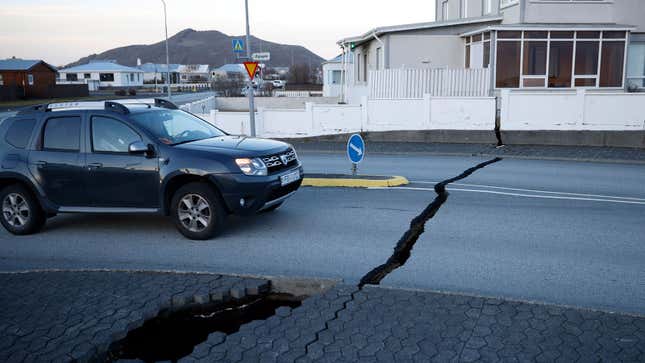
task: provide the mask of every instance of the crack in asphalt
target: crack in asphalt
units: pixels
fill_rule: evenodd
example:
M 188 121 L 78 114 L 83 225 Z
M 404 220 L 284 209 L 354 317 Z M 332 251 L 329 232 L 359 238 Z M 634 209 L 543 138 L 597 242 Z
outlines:
M 391 256 L 385 263 L 375 268 L 362 277 L 358 285 L 359 289 L 368 284 L 376 285 L 391 272 L 405 264 L 410 257 L 412 249 L 420 236 L 425 230 L 425 225 L 428 220 L 432 219 L 440 208 L 446 201 L 449 195 L 446 189 L 447 185 L 456 181 L 466 178 L 476 171 L 503 159 L 496 156 L 496 158 L 481 163 L 464 171 L 458 176 L 440 182 L 434 185 L 434 190 L 437 195 L 433 201 L 417 216 L 412 220 L 408 229 L 397 243 Z
M 348 299 L 344 301 L 342 306 L 334 312 L 334 317 L 325 321 L 323 328 L 315 333 L 315 337 L 305 345 L 305 353 L 293 360 L 296 361 L 309 355 L 310 347 L 314 344 L 319 341 L 321 333 L 329 329 L 329 324 L 333 321 L 339 319 L 340 312 L 346 310 L 349 303 L 355 300 L 356 294 L 362 291 L 363 287 L 368 284 L 374 285 L 378 285 L 382 279 L 395 269 L 404 265 L 411 255 L 411 251 L 419 237 L 425 230 L 424 228 L 427 221 L 431 219 L 446 201 L 449 194 L 446 190 L 447 185 L 456 181 L 466 178 L 478 170 L 502 160 L 502 158 L 497 157 L 481 163 L 464 171 L 456 177 L 450 178 L 435 184 L 434 189 L 437 196 L 422 212 L 411 221 L 410 227 L 403 235 L 396 245 L 392 256 L 383 264 L 370 271 L 361 278 L 356 290 L 352 291 Z M 463 347 L 460 355 L 463 353 Z

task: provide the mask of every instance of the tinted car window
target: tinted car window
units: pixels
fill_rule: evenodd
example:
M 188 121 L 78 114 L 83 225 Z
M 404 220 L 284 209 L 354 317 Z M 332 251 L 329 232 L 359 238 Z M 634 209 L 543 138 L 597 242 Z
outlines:
M 6 142 L 15 147 L 23 149 L 26 147 L 35 125 L 35 120 L 31 119 L 32 120 L 14 120 L 9 127 L 5 136 Z
M 114 152 L 127 153 L 130 144 L 141 139 L 139 135 L 128 126 L 121 122 L 111 118 L 97 116 L 93 116 L 91 121 L 92 133 L 92 140 L 93 150 L 96 152 Z
M 45 127 L 43 139 L 43 148 L 49 150 L 78 151 L 80 148 L 80 127 L 81 121 L 80 117 L 61 117 L 57 118 L 51 118 L 47 120 Z

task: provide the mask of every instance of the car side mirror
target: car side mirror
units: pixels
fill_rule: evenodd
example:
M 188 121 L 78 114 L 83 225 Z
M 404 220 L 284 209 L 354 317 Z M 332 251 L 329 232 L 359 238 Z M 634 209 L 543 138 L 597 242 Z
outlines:
M 130 154 L 143 154 L 147 157 L 151 157 L 154 156 L 154 148 L 150 145 L 147 144 L 142 141 L 135 141 L 129 145 L 128 150 Z

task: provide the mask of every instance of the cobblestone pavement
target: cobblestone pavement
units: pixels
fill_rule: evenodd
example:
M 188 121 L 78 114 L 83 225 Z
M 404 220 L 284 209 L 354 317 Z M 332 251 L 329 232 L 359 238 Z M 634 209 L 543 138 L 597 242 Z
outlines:
M 645 362 L 645 318 L 545 305 L 446 294 L 386 289 L 368 286 L 361 291 L 347 287 L 336 287 L 325 294 L 306 299 L 301 307 L 295 309 L 279 308 L 276 315 L 264 321 L 256 321 L 243 326 L 239 332 L 228 336 L 218 333 L 211 334 L 206 342 L 196 347 L 191 355 L 181 361 L 264 362 L 304 362 L 309 361 L 332 362 L 378 361 L 389 362 L 457 362 L 483 361 L 590 362 Z
M 490 144 L 452 144 L 407 142 L 403 143 L 387 142 L 369 142 L 367 146 L 370 153 L 404 154 L 408 155 L 416 153 L 425 154 L 494 157 L 537 159 L 610 162 L 645 163 L 645 149 L 610 147 L 545 146 L 535 145 L 508 145 L 498 148 Z M 299 152 L 328 152 L 337 153 L 344 152 L 346 143 L 312 141 L 306 142 L 296 141 L 292 143 Z
M 146 320 L 155 316 L 163 309 L 176 309 L 192 303 L 201 303 L 220 300 L 229 295 L 238 298 L 259 293 L 269 288 L 269 282 L 264 280 L 248 279 L 210 274 L 194 274 L 139 272 L 69 271 L 71 272 L 58 272 L 0 273 L 0 362 L 27 362 L 89 360 L 106 351 L 111 342 L 124 338 L 129 330 L 139 327 Z

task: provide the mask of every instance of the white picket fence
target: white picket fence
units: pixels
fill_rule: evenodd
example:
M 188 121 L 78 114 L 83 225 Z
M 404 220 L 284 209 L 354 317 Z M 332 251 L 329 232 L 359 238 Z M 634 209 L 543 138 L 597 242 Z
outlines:
M 386 69 L 369 72 L 369 99 L 399 99 L 422 98 L 425 93 L 435 97 L 485 97 L 490 95 L 490 72 L 488 68 L 457 69 Z

